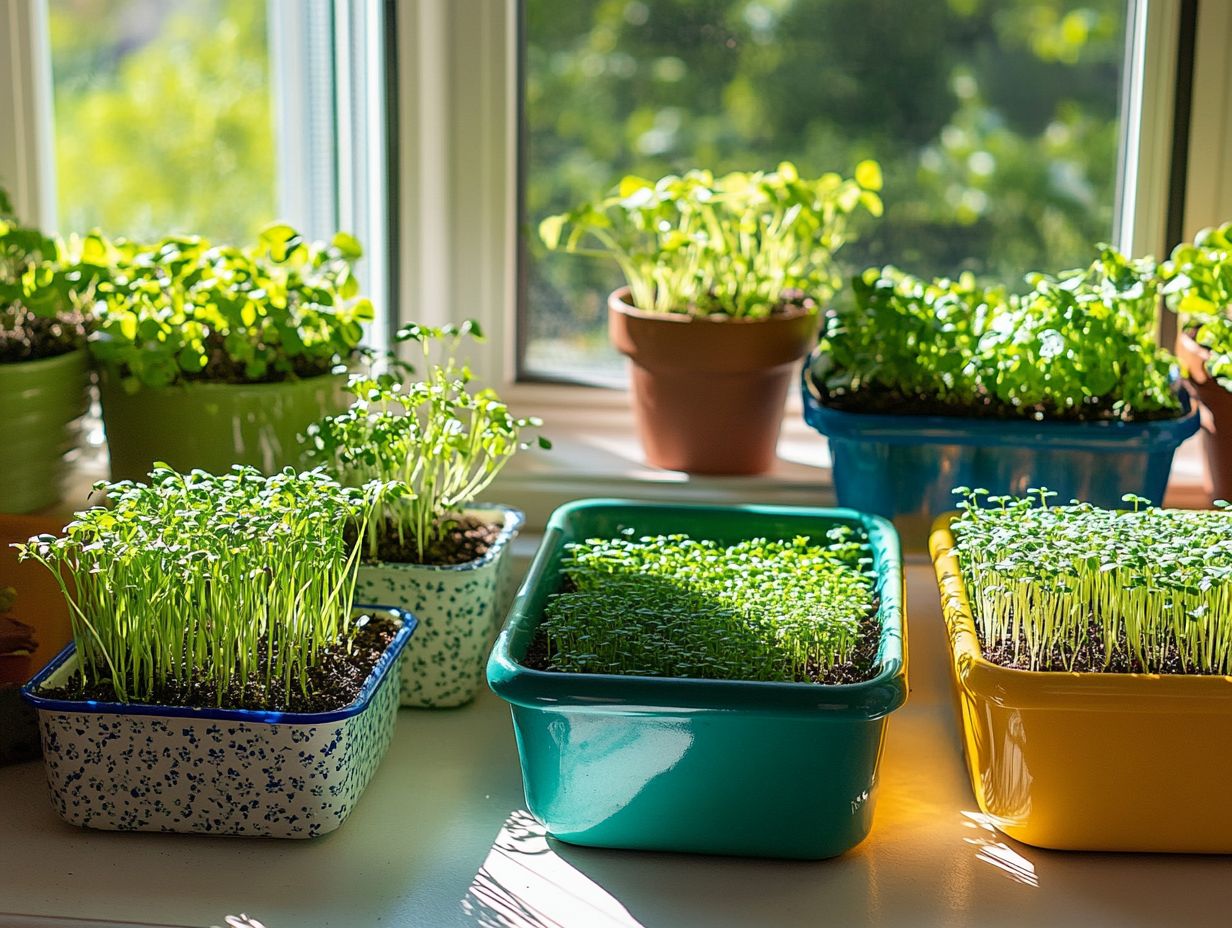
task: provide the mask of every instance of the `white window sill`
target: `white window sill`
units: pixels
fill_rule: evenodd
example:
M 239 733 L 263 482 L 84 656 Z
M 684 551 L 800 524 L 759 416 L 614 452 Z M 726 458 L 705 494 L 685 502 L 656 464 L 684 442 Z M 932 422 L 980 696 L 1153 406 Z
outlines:
M 513 459 L 485 495 L 487 499 L 512 505 L 526 511 L 528 531 L 541 531 L 551 511 L 568 500 L 589 497 L 612 497 L 656 501 L 726 504 L 736 503 L 823 506 L 836 505 L 827 440 L 803 422 L 797 398 L 788 403 L 778 447 L 778 459 L 772 470 L 764 475 L 739 477 L 696 476 L 651 467 L 644 462 L 625 395 L 612 391 L 590 391 L 596 398 L 593 405 L 563 404 L 555 407 L 529 403 L 524 395 L 513 408 L 520 414 L 532 409 L 546 421 L 542 432 L 554 442 L 551 451 L 527 450 Z M 1182 508 L 1205 508 L 1209 494 L 1199 434 L 1180 447 L 1174 459 L 1165 505 Z
M 836 504 L 826 440 L 803 422 L 797 398 L 789 401 L 778 446 L 778 459 L 770 472 L 756 476 L 734 477 L 695 476 L 651 467 L 644 462 L 625 394 L 615 391 L 585 390 L 580 395 L 594 398 L 585 404 L 572 401 L 579 394 L 569 389 L 570 402 L 552 404 L 548 398 L 569 388 L 536 386 L 516 388 L 517 402 L 509 403 L 518 415 L 533 411 L 546 421 L 542 431 L 554 443 L 551 451 L 529 450 L 514 457 L 483 497 L 520 508 L 527 514 L 526 532 L 541 532 L 553 510 L 568 501 L 592 496 L 693 503 L 831 506 Z M 1200 435 L 1196 435 L 1177 450 L 1165 503 L 1171 507 L 1200 508 L 1208 505 L 1209 493 Z M 89 505 L 92 484 L 107 477 L 107 460 L 100 429 L 76 455 L 63 501 L 40 514 L 64 518 Z

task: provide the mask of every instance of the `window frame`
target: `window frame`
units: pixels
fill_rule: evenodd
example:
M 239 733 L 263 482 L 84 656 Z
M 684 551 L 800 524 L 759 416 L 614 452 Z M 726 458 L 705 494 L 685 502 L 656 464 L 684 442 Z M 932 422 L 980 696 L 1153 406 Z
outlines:
M 359 30 L 381 54 L 377 72 L 352 73 L 348 93 L 384 93 L 385 118 L 371 121 L 373 138 L 355 139 L 354 160 L 378 179 L 350 201 L 357 209 L 339 209 L 338 224 L 356 229 L 368 242 L 373 264 L 366 276 L 385 282 L 389 329 L 408 320 L 436 325 L 476 318 L 489 336 L 469 357 L 484 381 L 498 387 L 515 411 L 542 416 L 557 451 L 519 456 L 501 476 L 493 495 L 532 511 L 531 525 L 542 524 L 547 508 L 573 496 L 612 494 L 718 501 L 828 502 L 832 497 L 824 443 L 800 421 L 798 396 L 789 399 L 783 439 L 813 443 L 815 463 L 788 462 L 759 478 L 702 478 L 656 472 L 639 463 L 630 407 L 623 389 L 516 381 L 518 185 L 519 4 L 517 0 L 333 0 L 338 29 Z M 1116 239 L 1136 253 L 1163 254 L 1167 249 L 1174 114 L 1183 11 L 1199 0 L 1133 0 L 1126 37 L 1131 68 L 1123 113 L 1138 113 L 1137 120 L 1122 119 L 1127 184 Z M 8 118 L 15 132 L 0 144 L 0 176 L 9 180 L 20 215 L 37 223 L 54 214 L 54 170 L 51 149 L 50 61 L 30 51 L 47 47 L 44 0 L 1 0 L 0 74 L 11 74 L 10 93 L 0 86 L 0 125 Z M 1185 235 L 1219 215 L 1232 217 L 1232 162 L 1218 158 L 1232 139 L 1232 41 L 1232 10 L 1223 4 L 1199 3 L 1185 182 Z
M 379 350 L 387 346 L 397 318 L 394 308 L 394 265 L 388 248 L 371 245 L 392 241 L 390 130 L 391 83 L 385 79 L 391 46 L 385 39 L 393 0 L 306 0 L 300 5 L 267 0 L 271 83 L 274 99 L 273 116 L 280 174 L 278 205 L 279 215 L 314 238 L 325 238 L 344 228 L 369 247 L 356 269 L 376 307 L 390 309 L 368 328 L 368 341 Z M 13 134 L 0 139 L 0 181 L 8 182 L 18 217 L 43 229 L 57 228 L 53 86 L 46 0 L 0 0 L 0 75 L 10 76 L 9 92 L 0 84 L 0 125 L 12 124 Z
M 520 4 L 517 0 L 421 0 L 398 9 L 398 59 L 409 67 L 401 82 L 401 173 L 404 183 L 400 220 L 407 231 L 400 258 L 404 273 L 403 307 L 416 307 L 417 317 L 436 322 L 452 318 L 478 318 L 490 336 L 487 347 L 475 356 L 488 377 L 516 395 L 557 407 L 610 408 L 624 403 L 623 390 L 517 379 L 518 224 Z M 1165 252 L 1170 204 L 1169 174 L 1182 7 L 1194 0 L 1130 0 L 1127 24 L 1127 77 L 1122 109 L 1121 172 L 1125 182 L 1113 239 L 1135 253 Z M 1232 20 L 1232 13 L 1219 5 L 1201 4 L 1199 66 L 1221 51 L 1206 29 L 1206 19 Z M 1223 127 L 1222 98 L 1196 93 L 1190 131 L 1196 134 L 1213 120 Z M 1229 196 L 1232 200 L 1232 164 L 1221 166 Z M 430 242 L 426 228 L 444 231 Z M 1204 186 L 1190 182 L 1190 192 Z M 1232 119 L 1225 131 L 1232 136 Z
M 491 495 L 528 510 L 531 527 L 542 526 L 553 506 L 579 496 L 610 495 L 712 502 L 770 502 L 820 505 L 834 502 L 825 443 L 803 423 L 797 391 L 790 393 L 780 446 L 808 447 L 808 459 L 781 460 L 771 474 L 749 478 L 696 477 L 656 471 L 641 464 L 627 392 L 615 388 L 517 380 L 517 338 L 519 184 L 520 5 L 519 0 L 422 0 L 398 7 L 396 43 L 400 65 L 400 225 L 405 231 L 399 254 L 402 318 L 435 324 L 472 318 L 482 324 L 489 338 L 470 358 L 515 410 L 541 416 L 556 447 L 552 453 L 519 455 L 498 479 Z M 1182 6 L 1194 0 L 1132 0 L 1128 11 L 1127 40 L 1128 72 L 1122 113 L 1139 113 L 1137 121 L 1122 117 L 1122 177 L 1131 178 L 1117 223 L 1117 240 L 1135 251 L 1164 253 L 1168 225 L 1174 94 Z

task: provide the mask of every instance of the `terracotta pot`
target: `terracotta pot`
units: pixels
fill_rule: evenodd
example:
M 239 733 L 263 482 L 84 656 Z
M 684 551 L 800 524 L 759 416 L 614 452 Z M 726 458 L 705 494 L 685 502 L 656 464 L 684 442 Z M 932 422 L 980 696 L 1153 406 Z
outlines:
M 800 310 L 763 320 L 739 320 L 641 312 L 627 302 L 628 288 L 620 288 L 609 297 L 609 334 L 614 346 L 631 360 L 631 386 L 635 418 L 647 461 L 654 466 L 697 474 L 742 475 L 764 473 L 773 465 L 786 394 L 798 363 L 816 341 L 819 313 Z
M 1204 446 L 1214 499 L 1232 499 L 1232 394 L 1211 377 L 1205 366 L 1210 356 L 1209 350 L 1198 344 L 1189 334 L 1183 332 L 1178 336 L 1177 355 L 1188 371 L 1188 380 L 1200 400 L 1200 417 Z

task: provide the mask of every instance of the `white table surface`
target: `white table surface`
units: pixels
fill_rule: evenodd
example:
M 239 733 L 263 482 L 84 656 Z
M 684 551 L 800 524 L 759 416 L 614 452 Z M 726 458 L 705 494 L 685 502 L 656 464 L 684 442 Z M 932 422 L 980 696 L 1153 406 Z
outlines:
M 874 831 L 862 845 L 837 860 L 809 863 L 593 850 L 549 841 L 525 811 L 515 745 L 506 706 L 486 692 L 470 707 L 446 711 L 401 710 L 393 747 L 351 817 L 339 831 L 312 842 L 93 832 L 65 825 L 51 811 L 39 763 L 0 768 L 0 926 L 168 925 L 223 926 L 226 915 L 250 914 L 269 928 L 396 926 L 518 928 L 695 928 L 803 926 L 1083 926 L 1232 926 L 1232 857 L 1062 853 L 1037 850 L 1000 835 L 981 822 L 965 777 L 949 695 L 937 593 L 928 564 L 914 564 L 907 570 L 911 698 L 890 722 Z

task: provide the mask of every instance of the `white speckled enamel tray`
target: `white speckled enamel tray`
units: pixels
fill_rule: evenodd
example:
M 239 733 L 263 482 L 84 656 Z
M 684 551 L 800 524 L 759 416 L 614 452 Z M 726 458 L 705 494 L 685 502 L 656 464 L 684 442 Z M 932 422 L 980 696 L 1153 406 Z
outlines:
M 391 603 L 413 613 L 420 623 L 403 668 L 401 702 L 402 706 L 439 708 L 459 706 L 472 700 L 483 684 L 485 662 L 493 640 L 517 589 L 509 548 L 524 520 L 523 513 L 508 506 L 467 508 L 466 514 L 503 522 L 502 532 L 484 557 L 457 566 L 432 566 L 392 563 L 361 564 L 355 594 L 366 601 Z
M 70 824 L 106 830 L 183 832 L 298 838 L 313 837 L 337 829 L 348 816 L 388 748 L 396 720 L 401 661 L 417 620 L 398 609 L 361 606 L 356 611 L 384 613 L 403 625 L 353 703 L 340 710 L 318 713 L 283 713 L 248 710 L 206 709 L 47 699 L 36 694 L 43 685 L 61 685 L 76 668 L 76 651 L 71 644 L 23 688 L 23 695 L 38 711 L 45 763 L 54 808 Z

